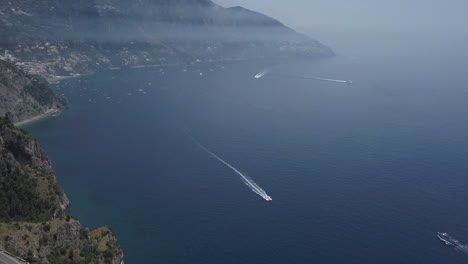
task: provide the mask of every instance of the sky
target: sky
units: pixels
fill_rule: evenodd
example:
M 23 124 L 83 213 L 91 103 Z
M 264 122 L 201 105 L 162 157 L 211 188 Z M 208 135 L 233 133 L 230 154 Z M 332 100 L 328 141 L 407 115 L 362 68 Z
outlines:
M 468 0 L 340 0 L 213 0 L 223 6 L 235 6 L 239 5 L 269 15 L 298 30 L 305 32 L 329 30 L 371 30 L 384 32 L 425 33 L 444 33 L 468 35 Z

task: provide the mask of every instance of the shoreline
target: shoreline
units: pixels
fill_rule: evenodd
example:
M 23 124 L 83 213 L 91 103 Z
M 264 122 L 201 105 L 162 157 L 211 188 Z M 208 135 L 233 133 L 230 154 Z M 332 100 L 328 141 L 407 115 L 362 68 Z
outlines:
M 64 80 L 67 80 L 95 74 L 100 71 L 105 70 L 111 70 L 113 71 L 118 70 L 131 69 L 154 68 L 174 67 L 181 66 L 188 66 L 192 65 L 199 64 L 215 63 L 248 61 L 252 59 L 240 58 L 242 59 L 222 59 L 218 60 L 198 61 L 194 61 L 187 63 L 181 62 L 161 64 L 144 64 L 128 66 L 116 66 L 100 68 L 90 72 L 86 73 L 73 73 L 69 76 L 51 75 L 47 75 L 43 74 L 42 76 L 45 77 L 49 84 L 56 84 Z
M 50 84 L 56 84 L 64 80 L 72 79 L 74 78 L 78 78 L 84 76 L 84 74 L 75 74 L 71 76 L 58 76 L 46 77 L 47 82 Z
M 30 123 L 36 121 L 40 120 L 58 113 L 60 112 L 59 110 L 55 108 L 52 108 L 47 110 L 43 113 L 25 120 L 14 123 L 15 126 L 19 127 Z

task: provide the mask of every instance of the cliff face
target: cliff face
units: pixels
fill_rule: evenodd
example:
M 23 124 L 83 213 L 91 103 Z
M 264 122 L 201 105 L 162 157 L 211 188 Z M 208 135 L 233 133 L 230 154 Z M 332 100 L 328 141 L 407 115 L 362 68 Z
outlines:
M 70 75 L 74 73 L 89 73 L 101 68 L 153 64 L 188 63 L 196 61 L 211 61 L 268 58 L 285 58 L 298 57 L 317 58 L 334 55 L 330 49 L 317 41 L 296 32 L 272 18 L 240 7 L 224 8 L 208 0 L 81 0 L 77 1 L 65 0 L 0 0 L 0 56 L 12 61 L 31 72 L 46 75 Z
M 63 107 L 65 103 L 63 99 L 56 96 L 52 90 L 48 87 L 48 83 L 43 77 L 27 74 L 10 63 L 0 60 L 0 116 L 10 113 L 10 119 L 15 122 L 30 118 L 44 113 L 48 111 L 52 111 L 57 110 Z
M 8 120 L 0 117 L 0 247 L 5 249 L 33 263 L 105 263 L 120 264 L 123 260 L 123 253 L 111 229 L 106 227 L 99 228 L 91 231 L 83 227 L 77 220 L 65 215 L 69 201 L 58 184 L 51 163 L 46 154 L 35 140 L 26 132 L 16 127 Z
M 41 221 L 50 219 L 56 216 L 63 216 L 68 203 L 68 199 L 58 185 L 57 181 L 50 162 L 46 154 L 40 147 L 37 142 L 33 139 L 24 131 L 16 128 L 10 123 L 2 118 L 0 124 L 0 220 L 5 221 Z

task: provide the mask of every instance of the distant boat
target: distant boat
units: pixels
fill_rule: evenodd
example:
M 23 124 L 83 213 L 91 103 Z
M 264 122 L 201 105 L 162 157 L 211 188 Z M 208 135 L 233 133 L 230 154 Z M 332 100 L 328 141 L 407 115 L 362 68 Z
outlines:
M 258 79 L 263 77 L 264 76 L 268 73 L 268 70 L 263 70 L 263 71 L 255 75 L 254 78 Z
M 347 80 L 346 83 L 349 84 L 353 84 L 353 81 L 349 80 Z

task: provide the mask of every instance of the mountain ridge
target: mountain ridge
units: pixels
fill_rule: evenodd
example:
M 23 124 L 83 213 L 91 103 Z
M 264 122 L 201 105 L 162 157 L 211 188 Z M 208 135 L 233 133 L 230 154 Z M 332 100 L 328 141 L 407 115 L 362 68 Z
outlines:
M 135 0 L 131 1 L 115 0 L 81 0 L 77 1 L 65 0 L 19 0 L 14 2 L 7 0 L 0 0 L 0 59 L 10 60 L 29 72 L 49 76 L 91 73 L 103 68 L 184 63 L 236 60 L 275 58 L 280 59 L 295 57 L 308 58 L 320 58 L 333 56 L 333 51 L 318 41 L 298 33 L 271 17 L 240 7 L 224 8 L 208 0 Z

